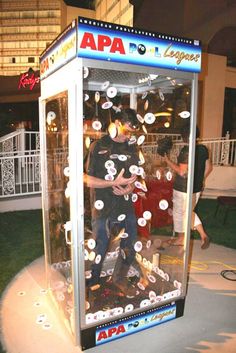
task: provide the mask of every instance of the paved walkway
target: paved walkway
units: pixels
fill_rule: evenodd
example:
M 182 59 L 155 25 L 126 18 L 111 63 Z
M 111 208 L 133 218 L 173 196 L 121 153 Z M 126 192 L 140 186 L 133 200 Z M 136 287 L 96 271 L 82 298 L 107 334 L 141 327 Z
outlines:
M 223 278 L 220 274 L 221 270 L 236 269 L 236 250 L 212 244 L 208 250 L 200 250 L 200 241 L 194 240 L 191 265 L 189 280 L 188 293 L 186 298 L 185 313 L 183 317 L 141 332 L 89 350 L 90 353 L 154 353 L 158 352 L 163 353 L 236 353 L 236 281 L 230 281 Z M 45 291 L 44 272 L 44 259 L 40 258 L 21 271 L 9 285 L 3 296 L 1 312 L 2 340 L 8 353 L 81 353 L 80 348 L 75 346 L 64 327 L 53 311 Z

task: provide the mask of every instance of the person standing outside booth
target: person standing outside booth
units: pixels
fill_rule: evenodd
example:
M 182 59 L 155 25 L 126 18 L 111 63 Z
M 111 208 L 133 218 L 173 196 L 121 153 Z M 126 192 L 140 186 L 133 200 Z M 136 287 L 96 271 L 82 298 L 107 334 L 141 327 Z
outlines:
M 183 244 L 184 238 L 184 233 L 186 218 L 187 194 L 187 185 L 188 163 L 189 149 L 188 145 L 189 135 L 189 125 L 182 127 L 181 134 L 182 138 L 186 145 L 181 150 L 177 159 L 177 164 L 171 161 L 166 154 L 164 158 L 167 164 L 176 174 L 173 189 L 173 213 L 174 231 L 178 234 L 178 238 L 174 244 Z M 212 165 L 209 156 L 208 148 L 202 144 L 196 143 L 195 154 L 194 180 L 192 202 L 192 219 L 191 228 L 198 231 L 201 239 L 201 248 L 205 249 L 209 247 L 210 239 L 206 232 L 200 219 L 194 210 L 197 204 L 202 191 L 204 187 L 204 182 L 205 180 L 212 170 Z M 199 130 L 197 126 L 196 131 L 196 142 L 199 137 Z
M 135 258 L 135 252 L 134 247 L 137 237 L 137 223 L 131 195 L 134 188 L 134 182 L 137 176 L 132 176 L 132 171 L 131 166 L 138 166 L 139 159 L 136 145 L 130 142 L 131 135 L 136 131 L 139 126 L 135 110 L 128 108 L 114 114 L 113 125 L 117 132 L 115 136 L 107 134 L 92 144 L 88 156 L 86 172 L 88 176 L 97 178 L 103 180 L 106 186 L 106 180 L 112 179 L 124 169 L 123 178 L 128 178 L 129 183 L 125 185 L 115 185 L 111 187 L 90 187 L 90 196 L 92 225 L 92 229 L 96 243 L 96 256 L 100 255 L 101 260 L 93 263 L 91 269 L 92 276 L 87 282 L 87 286 L 90 290 L 95 291 L 101 287 L 100 276 L 106 253 L 110 244 L 111 236 L 120 234 L 120 249 L 113 273 L 112 279 L 113 283 L 125 296 L 134 297 L 137 293 L 136 289 L 126 278 L 129 269 Z

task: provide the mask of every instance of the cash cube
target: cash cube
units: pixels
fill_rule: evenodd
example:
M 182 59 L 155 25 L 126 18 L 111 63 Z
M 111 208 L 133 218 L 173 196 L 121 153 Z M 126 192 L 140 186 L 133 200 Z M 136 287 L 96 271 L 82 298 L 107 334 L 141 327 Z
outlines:
M 158 325 L 183 315 L 186 294 L 191 222 L 198 84 L 197 75 L 201 66 L 201 46 L 198 40 L 184 38 L 80 17 L 68 26 L 48 47 L 40 56 L 41 89 L 40 108 L 41 166 L 45 256 L 47 283 L 52 305 L 76 344 L 84 350 L 156 326 L 158 335 Z M 182 148 L 188 148 L 184 213 L 178 214 L 178 207 L 174 195 L 174 187 L 177 177 L 175 172 L 166 162 L 166 156 L 176 164 Z M 183 140 L 181 133 L 183 128 L 187 129 L 189 138 L 187 142 Z M 178 236 L 175 226 L 176 222 L 181 224 L 182 238 Z

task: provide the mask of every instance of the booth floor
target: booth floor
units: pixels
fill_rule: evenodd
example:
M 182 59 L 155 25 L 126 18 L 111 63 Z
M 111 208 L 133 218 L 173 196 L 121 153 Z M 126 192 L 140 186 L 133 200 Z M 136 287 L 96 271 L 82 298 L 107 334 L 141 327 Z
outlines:
M 192 251 L 191 264 L 184 316 L 166 323 L 88 350 L 89 353 L 157 353 L 220 353 L 224 352 L 231 353 L 236 353 L 236 281 L 224 279 L 220 274 L 222 270 L 236 270 L 236 250 L 212 244 L 208 250 L 201 250 L 200 241 L 194 240 L 192 244 Z M 44 258 L 39 258 L 20 272 L 12 281 L 7 288 L 3 296 L 1 306 L 1 340 L 7 353 L 80 353 L 80 348 L 73 345 L 72 340 L 63 325 L 57 318 L 45 289 Z

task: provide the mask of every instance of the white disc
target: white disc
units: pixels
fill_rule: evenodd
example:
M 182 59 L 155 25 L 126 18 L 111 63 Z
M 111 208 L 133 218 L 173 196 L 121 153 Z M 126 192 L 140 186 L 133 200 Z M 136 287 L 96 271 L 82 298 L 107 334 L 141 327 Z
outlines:
M 126 312 L 130 312 L 134 310 L 134 305 L 132 304 L 128 304 L 127 306 L 126 304 L 125 311 Z
M 140 308 L 143 308 L 150 305 L 151 304 L 150 300 L 146 299 L 143 299 L 145 300 L 142 300 L 140 304 Z
M 139 289 L 144 291 L 145 290 L 145 286 L 140 282 L 138 282 L 137 285 Z
M 98 103 L 100 99 L 100 94 L 97 90 L 95 93 L 95 102 Z
M 117 169 L 113 167 L 111 167 L 107 168 L 107 170 L 108 174 L 112 175 L 116 175 L 117 173 Z
M 148 278 L 151 283 L 155 283 L 156 281 L 156 279 L 153 275 L 149 274 L 147 276 Z
M 102 127 L 102 123 L 100 121 L 94 120 L 96 121 L 93 121 L 92 125 L 93 129 L 97 131 L 101 129 Z
M 153 124 L 155 122 L 156 118 L 154 114 L 152 113 L 147 113 L 146 115 L 145 113 L 144 120 L 147 124 Z
M 148 92 L 145 92 L 143 93 L 141 98 L 144 99 L 147 97 Z
M 111 157 L 109 158 L 113 159 L 117 159 L 119 155 L 117 154 L 113 154 L 109 156 Z
M 147 222 L 146 223 L 146 219 L 142 218 L 139 218 L 137 222 L 139 226 L 143 227 L 146 226 Z
M 143 214 L 143 218 L 146 220 L 150 220 L 152 216 L 151 212 L 149 211 L 144 211 Z
M 166 174 L 166 179 L 169 181 L 171 181 L 173 176 L 171 171 L 168 171 Z
M 108 169 L 109 168 L 113 168 L 114 166 L 114 162 L 111 160 L 107 160 L 105 163 L 105 168 Z
M 69 167 L 65 167 L 63 173 L 64 171 L 64 175 L 68 177 L 70 176 L 70 171 Z
M 94 261 L 95 257 L 96 257 L 96 253 L 93 251 L 92 250 L 89 254 L 89 259 L 90 261 Z
M 159 96 L 162 101 L 164 101 L 165 98 L 164 95 L 160 89 L 159 92 Z
M 149 133 L 148 132 L 145 125 L 142 125 L 142 129 L 145 134 Z
M 130 145 L 134 144 L 134 142 L 135 144 L 137 140 L 135 136 L 133 135 L 132 135 L 129 140 L 128 143 Z
M 139 114 L 136 115 L 136 116 L 139 122 L 143 124 L 144 122 L 144 118 Z
M 139 136 L 139 137 L 137 141 L 137 144 L 140 145 L 144 142 L 146 137 L 143 135 Z
M 109 81 L 106 81 L 102 84 L 101 89 L 104 90 L 105 90 L 109 87 L 110 83 Z
M 142 167 L 138 167 L 137 175 L 139 175 L 143 177 L 145 177 L 145 175 L 144 168 Z
M 146 244 L 146 248 L 149 249 L 151 245 L 151 240 L 148 240 Z
M 102 255 L 98 254 L 95 259 L 95 263 L 98 264 L 101 262 L 101 256 Z
M 88 101 L 89 99 L 89 95 L 88 94 L 84 94 L 84 101 Z
M 144 106 L 144 110 L 146 111 L 147 110 L 149 105 L 149 101 L 147 100 L 146 99 Z
M 115 138 L 117 135 L 117 129 L 115 123 L 110 123 L 108 127 L 108 132 L 111 138 Z
M 113 103 L 109 101 L 105 102 L 102 104 L 102 109 L 105 109 L 103 110 L 111 108 L 113 104 Z
M 167 209 L 169 205 L 167 201 L 168 200 L 161 199 L 163 200 L 160 200 L 159 204 L 159 208 L 162 210 L 166 210 Z
M 133 174 L 137 174 L 138 170 L 138 166 L 134 165 L 131 165 L 129 168 L 130 173 Z
M 126 155 L 122 155 L 122 154 L 118 156 L 118 159 L 121 161 L 126 161 L 127 160 L 127 156 Z
M 154 291 L 150 291 L 149 294 L 149 299 L 153 299 L 156 298 L 156 293 Z
M 113 181 L 114 179 L 114 175 L 110 174 L 106 174 L 104 178 L 105 180 L 109 181 Z
M 135 181 L 134 185 L 135 185 L 136 188 L 141 189 L 142 189 L 142 185 L 139 181 Z
M 50 124 L 52 120 L 54 120 L 56 117 L 56 113 L 53 111 L 49 111 L 47 114 L 47 123 Z
M 123 221 L 126 217 L 126 215 L 125 214 L 121 214 L 117 217 L 118 221 Z
M 87 245 L 88 243 L 88 248 L 92 250 L 96 247 L 96 241 L 94 239 L 90 238 L 91 239 L 88 239 Z
M 142 249 L 142 242 L 141 241 L 137 241 L 134 245 L 134 249 L 136 252 L 140 252 Z
M 89 69 L 86 67 L 84 67 L 83 70 L 83 77 L 86 78 L 88 77 L 89 73 Z
M 156 172 L 156 176 L 159 181 L 161 178 L 161 173 L 158 169 Z
M 101 200 L 97 200 L 96 202 L 95 200 L 94 207 L 98 210 L 99 210 L 103 209 L 104 205 L 104 202 Z
M 126 238 L 129 236 L 127 232 L 126 234 L 125 232 L 121 234 L 120 237 L 121 238 L 125 239 Z
M 132 193 L 132 202 L 136 202 L 138 198 L 138 195 L 134 193 L 133 195 Z
M 109 98 L 114 98 L 117 94 L 117 88 L 115 87 L 110 87 L 108 88 L 106 93 Z
M 178 114 L 181 118 L 185 119 L 190 117 L 190 112 L 186 111 L 183 111 Z
M 169 276 L 166 272 L 164 275 L 164 279 L 167 281 L 169 281 Z
M 88 259 L 88 254 L 89 256 L 88 251 L 87 249 L 86 249 L 84 249 L 84 260 L 87 261 Z
M 124 250 L 122 248 L 121 251 L 121 255 L 124 260 L 126 259 L 126 254 Z

